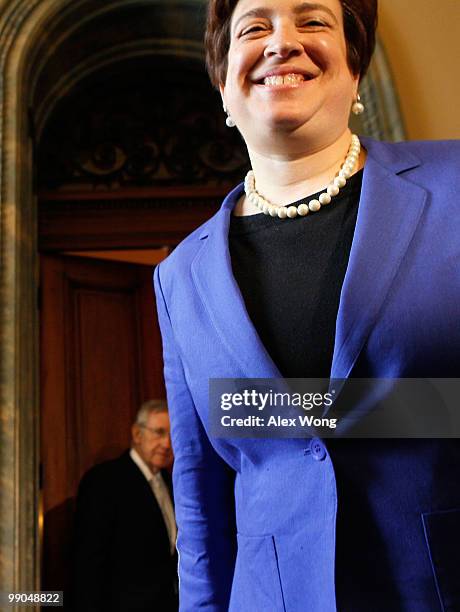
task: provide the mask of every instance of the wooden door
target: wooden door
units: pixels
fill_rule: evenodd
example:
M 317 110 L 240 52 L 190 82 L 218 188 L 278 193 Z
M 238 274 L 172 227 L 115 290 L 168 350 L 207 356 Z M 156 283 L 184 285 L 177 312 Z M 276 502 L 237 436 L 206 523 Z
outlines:
M 66 590 L 68 586 L 70 541 L 72 530 L 74 503 L 79 481 L 86 470 L 96 463 L 119 455 L 130 443 L 130 426 L 141 403 L 150 398 L 164 397 L 160 335 L 157 322 L 152 283 L 152 267 L 58 256 L 41 256 L 41 439 L 42 493 L 44 522 L 43 537 L 43 588 L 51 590 Z

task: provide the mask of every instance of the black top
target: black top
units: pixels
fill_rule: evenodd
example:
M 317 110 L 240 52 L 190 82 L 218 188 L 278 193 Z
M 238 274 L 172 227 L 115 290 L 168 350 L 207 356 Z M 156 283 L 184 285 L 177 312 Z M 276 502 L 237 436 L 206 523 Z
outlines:
M 329 205 L 304 217 L 283 220 L 260 214 L 241 217 L 231 216 L 229 243 L 233 272 L 242 294 L 250 317 L 266 349 L 284 377 L 301 378 L 305 377 L 328 378 L 330 374 L 335 336 L 335 327 L 341 290 L 347 266 L 356 223 L 363 173 L 362 169 L 352 177 Z M 308 196 L 306 202 L 320 195 Z M 293 204 L 298 205 L 306 200 L 301 200 Z

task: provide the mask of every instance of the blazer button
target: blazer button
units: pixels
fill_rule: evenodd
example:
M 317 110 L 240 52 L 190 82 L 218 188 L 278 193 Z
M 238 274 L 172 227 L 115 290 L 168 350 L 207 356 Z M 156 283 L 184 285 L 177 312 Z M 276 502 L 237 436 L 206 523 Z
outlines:
M 327 452 L 325 447 L 322 441 L 318 438 L 313 438 L 310 443 L 310 449 L 312 457 L 317 461 L 322 461 L 327 457 Z

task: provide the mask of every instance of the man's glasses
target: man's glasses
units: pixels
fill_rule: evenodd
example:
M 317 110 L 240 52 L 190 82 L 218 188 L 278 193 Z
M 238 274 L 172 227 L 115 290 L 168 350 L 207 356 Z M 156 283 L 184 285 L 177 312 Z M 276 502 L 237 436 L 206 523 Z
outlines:
M 163 428 L 151 428 L 145 425 L 139 425 L 140 427 L 149 431 L 155 439 L 166 438 L 170 438 L 170 431 Z

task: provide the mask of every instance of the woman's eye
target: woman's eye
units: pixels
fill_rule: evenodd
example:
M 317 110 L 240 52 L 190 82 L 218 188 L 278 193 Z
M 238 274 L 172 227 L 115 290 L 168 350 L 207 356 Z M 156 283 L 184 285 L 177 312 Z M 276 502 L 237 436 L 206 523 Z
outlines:
M 318 27 L 323 27 L 327 25 L 323 22 L 319 20 L 309 20 L 304 23 L 305 26 Z
M 256 25 L 245 28 L 241 33 L 242 37 L 243 35 L 255 32 L 262 31 L 266 29 L 264 26 L 260 25 Z

